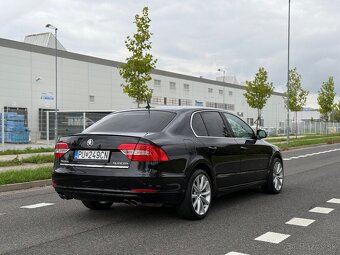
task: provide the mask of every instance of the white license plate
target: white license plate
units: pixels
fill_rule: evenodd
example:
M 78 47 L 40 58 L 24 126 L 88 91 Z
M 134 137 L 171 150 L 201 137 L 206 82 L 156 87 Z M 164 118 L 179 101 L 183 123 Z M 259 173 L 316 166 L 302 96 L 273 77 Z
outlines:
M 81 160 L 108 160 L 110 152 L 109 151 L 91 150 L 76 150 L 74 155 L 74 159 Z

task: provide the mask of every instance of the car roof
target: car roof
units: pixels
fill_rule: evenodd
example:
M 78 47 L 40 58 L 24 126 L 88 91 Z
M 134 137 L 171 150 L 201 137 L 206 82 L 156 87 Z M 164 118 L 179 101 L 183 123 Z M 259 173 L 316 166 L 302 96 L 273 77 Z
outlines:
M 151 106 L 150 111 L 161 111 L 180 112 L 191 112 L 203 110 L 226 111 L 225 110 L 216 108 L 205 107 L 189 106 L 158 106 L 156 107 L 152 107 Z M 128 110 L 119 111 L 117 112 L 136 111 L 145 111 L 147 110 L 144 106 L 143 108 L 127 109 Z

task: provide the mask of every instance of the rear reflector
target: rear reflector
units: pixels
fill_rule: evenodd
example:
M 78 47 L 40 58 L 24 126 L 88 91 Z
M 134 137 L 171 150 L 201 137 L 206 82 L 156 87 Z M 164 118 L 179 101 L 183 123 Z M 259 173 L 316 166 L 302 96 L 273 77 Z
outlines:
M 57 143 L 55 146 L 55 151 L 54 156 L 55 154 L 55 159 L 59 159 L 60 158 L 66 153 L 69 151 L 69 148 L 67 143 Z
M 124 155 L 132 161 L 139 161 L 143 162 L 150 161 L 148 162 L 161 161 L 168 161 L 168 157 L 164 151 L 159 147 L 153 145 L 147 144 L 122 144 L 118 146 L 118 148 Z

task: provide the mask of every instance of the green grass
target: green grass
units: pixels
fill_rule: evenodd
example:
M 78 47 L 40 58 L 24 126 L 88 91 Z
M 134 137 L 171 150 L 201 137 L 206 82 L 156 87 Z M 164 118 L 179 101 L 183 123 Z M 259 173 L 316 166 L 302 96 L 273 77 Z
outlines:
M 328 135 L 305 135 L 302 137 L 295 138 L 295 135 L 290 135 L 290 139 L 293 141 L 296 140 L 313 139 L 326 138 L 330 138 L 334 137 L 335 138 L 340 137 L 340 134 L 332 134 Z M 286 141 L 286 136 L 281 136 L 283 137 L 270 137 L 266 138 L 266 142 L 267 141 L 271 143 L 283 142 Z
M 308 138 L 301 139 L 291 140 L 289 144 L 283 143 L 272 143 L 275 145 L 279 147 L 281 151 L 282 150 L 287 150 L 291 148 L 293 148 L 311 145 L 323 144 L 327 144 L 340 143 L 340 136 L 333 136 L 329 137 L 318 137 L 318 139 L 314 139 Z
M 51 179 L 52 169 L 51 167 L 40 167 L 42 168 L 28 169 L 30 170 L 12 171 L 0 172 L 0 185 L 1 185 L 26 182 L 40 180 Z
M 45 147 L 36 148 L 28 147 L 28 148 L 20 150 L 15 149 L 11 149 L 3 151 L 0 152 L 0 155 L 16 155 L 21 154 L 36 153 L 49 152 L 53 152 L 54 150 L 54 148 L 43 148 Z
M 26 163 L 37 164 L 48 163 L 52 163 L 54 160 L 54 155 L 35 155 L 24 159 L 20 159 L 16 158 L 12 160 L 4 161 L 0 161 L 0 167 L 17 166 L 18 166 L 22 165 Z

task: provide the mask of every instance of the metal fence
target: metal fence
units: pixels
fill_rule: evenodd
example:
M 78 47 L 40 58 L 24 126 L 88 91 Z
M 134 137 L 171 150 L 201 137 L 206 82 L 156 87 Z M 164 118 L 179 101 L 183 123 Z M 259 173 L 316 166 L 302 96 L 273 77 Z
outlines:
M 265 126 L 260 128 L 265 129 L 270 136 L 280 136 L 287 135 L 288 129 L 290 134 L 297 135 L 328 135 L 340 133 L 340 123 L 336 122 L 327 122 L 317 121 L 305 120 L 303 121 L 297 121 L 299 122 L 291 121 L 289 123 L 289 129 L 288 128 L 287 121 L 283 122 L 276 123 L 275 127 L 271 126 Z
M 55 139 L 55 112 L 47 109 L 39 109 L 38 117 L 31 120 L 30 131 L 28 128 L 28 117 L 27 110 L 22 108 L 11 109 L 7 108 L 3 108 L 3 110 L 0 114 L 0 138 L 2 150 L 12 148 L 17 149 L 28 147 L 53 147 Z M 65 136 L 81 132 L 86 128 L 113 111 L 58 111 L 58 137 Z M 292 135 L 308 135 L 313 134 L 320 135 L 340 133 L 340 123 L 332 122 L 324 122 L 308 120 L 298 121 L 289 121 L 289 133 Z M 284 136 L 288 134 L 287 121 L 279 122 L 265 119 L 264 122 L 266 126 L 260 127 L 268 132 L 269 136 Z M 244 119 L 246 122 L 250 119 Z

